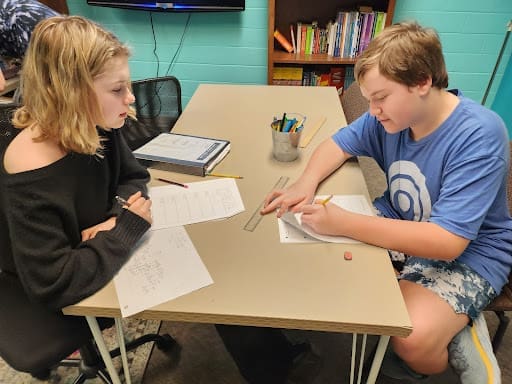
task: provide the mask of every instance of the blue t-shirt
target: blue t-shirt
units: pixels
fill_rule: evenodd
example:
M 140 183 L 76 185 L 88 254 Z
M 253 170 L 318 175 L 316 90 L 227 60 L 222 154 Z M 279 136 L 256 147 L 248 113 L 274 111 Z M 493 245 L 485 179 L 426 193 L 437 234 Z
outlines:
M 469 245 L 458 258 L 485 278 L 498 293 L 507 281 L 512 264 L 512 220 L 507 205 L 507 172 L 510 161 L 509 141 L 504 123 L 497 114 L 456 92 L 460 102 L 450 116 L 432 133 L 416 142 L 411 137 L 409 128 L 395 134 L 387 133 L 377 119 L 367 112 L 351 124 L 335 133 L 333 139 L 341 149 L 352 155 L 373 157 L 386 174 L 388 187 L 382 197 L 376 199 L 374 203 L 385 217 L 415 221 L 427 221 L 435 223 L 450 232 L 470 240 Z

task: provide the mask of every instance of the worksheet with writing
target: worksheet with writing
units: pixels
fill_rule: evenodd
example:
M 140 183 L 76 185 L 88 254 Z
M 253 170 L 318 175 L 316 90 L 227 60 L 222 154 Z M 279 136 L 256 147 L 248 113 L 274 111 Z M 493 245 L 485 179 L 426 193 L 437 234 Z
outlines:
M 130 258 L 114 278 L 114 282 L 121 310 L 122 316 L 126 317 L 206 286 L 214 282 L 197 252 L 191 240 L 183 226 L 176 226 L 158 230 L 151 230 L 143 237 Z
M 230 217 L 245 210 L 244 205 L 235 180 L 231 178 L 220 178 L 204 181 L 187 183 L 188 188 L 172 185 L 159 186 L 150 188 L 149 195 L 152 201 L 152 210 L 153 220 L 152 229 L 155 230 L 175 226 L 184 225 L 206 221 L 220 219 Z
M 341 236 L 334 236 L 318 234 L 311 228 L 301 222 L 301 217 L 302 213 L 296 213 L 288 212 L 278 219 L 278 225 L 281 243 L 303 243 L 322 242 L 345 243 L 359 243 L 359 241 Z M 334 195 L 329 202 L 339 206 L 349 211 L 371 216 L 375 214 L 363 195 Z M 328 196 L 316 196 L 315 199 L 323 200 Z

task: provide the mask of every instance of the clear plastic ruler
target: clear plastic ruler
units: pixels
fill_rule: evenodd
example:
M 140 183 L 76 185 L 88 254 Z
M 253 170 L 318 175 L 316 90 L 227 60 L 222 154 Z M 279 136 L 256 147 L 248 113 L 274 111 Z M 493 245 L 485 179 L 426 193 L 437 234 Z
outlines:
M 250 218 L 243 228 L 243 229 L 251 232 L 254 231 L 260 222 L 263 216 L 260 213 L 264 205 L 264 201 L 262 201 L 252 214 Z M 282 188 L 286 185 L 290 178 L 286 176 L 280 176 L 279 178 L 273 187 L 269 192 L 269 193 L 273 190 Z

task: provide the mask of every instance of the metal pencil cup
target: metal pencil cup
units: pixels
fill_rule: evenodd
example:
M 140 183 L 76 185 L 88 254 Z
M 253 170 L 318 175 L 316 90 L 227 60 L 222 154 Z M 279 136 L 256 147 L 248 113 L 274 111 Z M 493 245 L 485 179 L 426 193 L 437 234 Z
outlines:
M 282 132 L 271 128 L 272 134 L 272 152 L 275 159 L 279 161 L 286 162 L 294 161 L 299 156 L 298 146 L 300 139 L 301 131 L 297 132 Z

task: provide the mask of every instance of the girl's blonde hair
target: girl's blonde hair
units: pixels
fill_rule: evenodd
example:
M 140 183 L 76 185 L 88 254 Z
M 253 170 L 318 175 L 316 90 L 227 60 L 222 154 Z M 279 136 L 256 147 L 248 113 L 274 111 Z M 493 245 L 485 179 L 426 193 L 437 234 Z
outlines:
M 384 29 L 376 38 L 371 41 L 367 48 L 357 60 L 354 70 L 356 79 L 359 83 L 368 71 L 376 66 L 384 77 L 399 83 L 409 86 L 420 85 L 430 78 L 432 79 L 432 86 L 441 89 L 448 87 L 448 76 L 438 34 L 433 29 L 421 27 L 417 22 L 404 22 L 396 24 Z
M 34 30 L 24 60 L 22 70 L 22 87 L 23 105 L 16 112 L 12 121 L 17 128 L 25 128 L 37 125 L 42 133 L 37 140 L 56 139 L 64 150 L 85 154 L 96 154 L 102 148 L 96 126 L 103 121 L 103 115 L 94 88 L 94 80 L 105 71 L 106 67 L 113 58 L 131 55 L 128 47 L 120 42 L 113 34 L 91 21 L 79 16 L 58 16 L 42 20 Z

